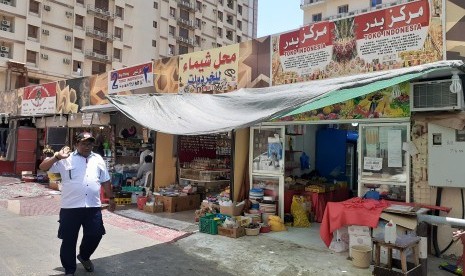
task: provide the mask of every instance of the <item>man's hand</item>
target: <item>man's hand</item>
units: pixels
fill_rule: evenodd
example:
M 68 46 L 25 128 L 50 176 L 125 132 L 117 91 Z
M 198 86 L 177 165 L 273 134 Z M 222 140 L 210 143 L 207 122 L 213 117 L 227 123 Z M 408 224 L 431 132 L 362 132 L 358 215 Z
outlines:
M 111 212 L 115 211 L 116 207 L 116 203 L 115 203 L 114 199 L 110 199 L 109 202 L 108 210 Z
M 55 151 L 54 157 L 60 160 L 63 159 L 67 158 L 69 157 L 70 149 L 68 146 L 63 147 L 60 151 L 56 152 Z

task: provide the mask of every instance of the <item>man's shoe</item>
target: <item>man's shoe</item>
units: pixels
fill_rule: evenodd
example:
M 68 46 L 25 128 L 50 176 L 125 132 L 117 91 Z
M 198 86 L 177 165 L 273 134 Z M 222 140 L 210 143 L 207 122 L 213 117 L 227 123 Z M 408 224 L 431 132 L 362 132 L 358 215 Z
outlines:
M 83 260 L 81 256 L 79 255 L 78 254 L 77 258 L 83 266 L 87 272 L 92 272 L 94 271 L 94 267 L 93 263 L 89 260 Z

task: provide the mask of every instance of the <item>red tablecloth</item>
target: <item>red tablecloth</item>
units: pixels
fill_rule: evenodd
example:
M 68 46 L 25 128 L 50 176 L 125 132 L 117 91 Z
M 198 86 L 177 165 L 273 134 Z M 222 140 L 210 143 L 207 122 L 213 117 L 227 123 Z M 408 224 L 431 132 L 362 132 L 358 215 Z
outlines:
M 327 202 L 320 228 L 320 236 L 324 243 L 329 247 L 333 237 L 332 233 L 341 227 L 348 225 L 353 225 L 368 226 L 373 228 L 377 227 L 380 215 L 384 208 L 388 207 L 390 204 L 383 200 L 379 201 L 370 199 L 353 198 L 342 202 Z

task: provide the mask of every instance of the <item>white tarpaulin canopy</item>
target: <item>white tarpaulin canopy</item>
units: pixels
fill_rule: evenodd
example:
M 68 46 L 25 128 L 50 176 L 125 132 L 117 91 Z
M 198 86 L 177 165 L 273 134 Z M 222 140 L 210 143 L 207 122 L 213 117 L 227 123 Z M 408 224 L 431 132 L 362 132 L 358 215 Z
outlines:
M 365 95 L 378 89 L 415 78 L 439 70 L 447 70 L 464 66 L 462 61 L 440 61 L 433 63 L 411 67 L 336 78 L 262 88 L 244 88 L 233 92 L 222 94 L 143 94 L 119 96 L 115 95 L 108 95 L 109 100 L 119 110 L 132 120 L 150 129 L 166 133 L 182 135 L 195 135 L 224 132 L 236 129 L 245 128 L 288 114 L 301 107 L 320 101 L 326 104 L 334 104 L 343 100 L 360 96 L 360 90 Z M 366 90 L 360 89 L 366 86 Z M 350 93 L 356 90 L 358 93 Z

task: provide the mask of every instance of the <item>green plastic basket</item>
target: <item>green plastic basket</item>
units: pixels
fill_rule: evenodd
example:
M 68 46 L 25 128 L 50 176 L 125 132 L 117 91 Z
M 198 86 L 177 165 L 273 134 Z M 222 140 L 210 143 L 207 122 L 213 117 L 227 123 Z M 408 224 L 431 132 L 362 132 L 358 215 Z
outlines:
M 201 233 L 205 233 L 215 235 L 219 234 L 218 233 L 218 224 L 222 224 L 227 216 L 219 214 L 211 214 L 200 218 L 199 226 L 199 230 Z

